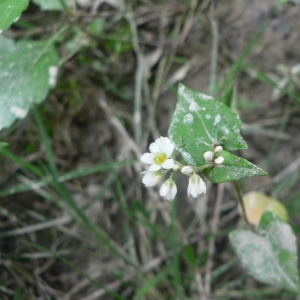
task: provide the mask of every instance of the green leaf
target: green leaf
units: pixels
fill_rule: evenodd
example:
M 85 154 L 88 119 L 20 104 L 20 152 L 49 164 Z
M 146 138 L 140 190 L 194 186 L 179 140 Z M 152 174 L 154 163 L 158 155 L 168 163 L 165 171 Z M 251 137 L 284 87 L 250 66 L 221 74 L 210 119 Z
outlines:
M 0 34 L 4 30 L 8 29 L 11 25 L 12 23 L 17 21 L 21 15 L 22 12 L 28 7 L 29 1 L 30 0 L 0 0 Z
M 188 164 L 202 166 L 206 164 L 203 156 L 204 152 L 212 150 L 214 144 L 218 143 L 222 145 L 225 150 L 234 150 L 247 148 L 246 144 L 239 132 L 241 127 L 240 117 L 224 104 L 202 93 L 193 91 L 180 84 L 178 91 L 178 102 L 169 130 L 169 136 L 175 144 L 176 149 L 180 152 Z
M 238 115 L 225 105 L 209 96 L 201 93 L 190 90 L 183 85 L 179 85 L 178 94 L 178 102 L 169 130 L 169 137 L 174 143 L 176 148 L 182 155 L 188 164 L 202 167 L 208 165 L 203 156 L 206 151 L 213 151 L 214 146 L 218 144 L 222 146 L 224 150 L 221 155 L 225 158 L 222 165 L 212 165 L 203 171 L 207 178 L 214 183 L 218 183 L 236 180 L 243 178 L 268 175 L 267 173 L 258 167 L 244 159 L 233 155 L 226 151 L 248 148 L 240 134 L 241 122 Z
M 228 235 L 235 251 L 246 269 L 253 277 L 262 282 L 286 289 L 293 292 L 300 293 L 297 256 L 297 249 L 296 238 L 290 226 L 286 223 L 282 221 L 274 214 L 270 212 L 265 212 L 261 220 L 259 227 L 259 235 L 249 230 L 237 230 L 233 231 Z
M 0 142 L 0 149 L 1 149 L 7 146 L 8 144 L 9 143 Z
M 244 178 L 250 178 L 256 176 L 264 176 L 268 174 L 263 170 L 245 159 L 236 156 L 224 150 L 221 155 L 224 157 L 224 164 L 216 166 L 207 168 L 203 172 L 210 181 L 214 183 L 219 183 L 237 180 Z
M 36 5 L 40 6 L 40 9 L 44 11 L 60 10 L 64 10 L 64 9 L 60 1 L 58 0 L 32 0 Z
M 187 245 L 183 247 L 182 252 L 183 257 L 189 266 L 193 268 L 194 267 L 196 266 L 196 258 L 193 250 L 191 246 L 189 245 Z
M 12 47 L 11 52 L 7 51 L 7 45 L 4 51 L 0 51 L 1 56 L 0 61 L 1 66 L 0 73 L 0 130 L 11 125 L 17 118 L 24 118 L 27 114 L 32 104 L 42 102 L 45 98 L 49 89 L 56 84 L 56 79 L 59 63 L 59 58 L 53 46 L 53 39 L 46 41 L 21 41 L 17 43 L 15 47 Z M 0 50 L 1 46 L 2 38 L 0 41 Z
M 9 38 L 7 38 L 2 35 L 0 35 L 0 56 L 2 56 L 10 53 L 16 51 L 16 45 L 14 40 Z

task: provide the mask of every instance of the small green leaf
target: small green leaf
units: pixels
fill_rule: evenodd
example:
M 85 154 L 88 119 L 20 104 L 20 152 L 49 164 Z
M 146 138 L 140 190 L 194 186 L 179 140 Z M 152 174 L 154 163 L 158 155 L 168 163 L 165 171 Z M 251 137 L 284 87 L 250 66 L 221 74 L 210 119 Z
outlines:
M 183 247 L 182 252 L 183 257 L 187 263 L 190 267 L 195 267 L 196 265 L 196 258 L 193 250 L 191 246 L 189 245 L 187 245 Z
M 0 60 L 1 67 L 0 72 L 0 124 L 0 130 L 11 125 L 16 118 L 24 118 L 27 114 L 32 104 L 39 103 L 44 100 L 47 94 L 48 90 L 56 84 L 56 79 L 59 63 L 59 58 L 53 46 L 53 39 L 48 41 L 21 41 L 16 44 L 16 47 L 11 47 L 11 53 L 7 49 L 7 42 L 4 51 L 0 51 L 1 55 Z M 1 38 L 0 43 L 4 41 Z
M 60 10 L 64 10 L 64 9 L 60 1 L 58 0 L 32 0 L 36 5 L 40 6 L 40 9 L 44 11 Z
M 21 15 L 22 12 L 28 7 L 29 1 L 30 0 L 0 0 L 0 34 L 4 30 L 8 29 L 11 25 L 12 23 L 17 21 Z
M 1 149 L 7 146 L 8 144 L 9 143 L 0 142 L 0 149 Z
M 192 165 L 201 166 L 207 164 L 203 156 L 204 152 L 208 151 L 213 149 L 213 145 L 217 143 L 221 144 L 225 150 L 234 150 L 247 148 L 246 144 L 239 132 L 241 127 L 240 117 L 224 104 L 204 94 L 190 90 L 180 83 L 178 90 L 178 102 L 169 130 L 169 136 L 174 143 L 176 148 L 182 155 L 186 162 Z
M 282 221 L 274 214 L 270 212 L 265 212 L 262 217 L 260 224 L 259 231 L 260 235 L 248 230 L 238 230 L 232 231 L 229 235 L 230 240 L 238 256 L 247 270 L 253 277 L 262 282 L 286 289 L 293 292 L 300 293 L 297 256 L 297 251 L 296 238 L 290 226 L 286 223 Z
M 214 183 L 219 183 L 231 181 L 236 180 L 243 178 L 248 178 L 256 176 L 264 176 L 268 174 L 260 168 L 255 165 L 251 163 L 245 159 L 238 157 L 224 150 L 221 155 L 224 157 L 224 163 L 221 165 L 207 168 L 203 172 L 210 181 Z

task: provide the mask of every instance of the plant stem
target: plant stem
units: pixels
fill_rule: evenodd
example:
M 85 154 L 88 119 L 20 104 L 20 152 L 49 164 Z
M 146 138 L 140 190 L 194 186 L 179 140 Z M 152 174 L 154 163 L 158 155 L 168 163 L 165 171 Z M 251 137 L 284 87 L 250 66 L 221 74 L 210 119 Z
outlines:
M 244 204 L 242 191 L 238 182 L 237 181 L 233 181 L 233 183 L 235 187 L 237 194 L 237 198 L 238 202 L 242 209 L 242 215 L 244 220 L 249 228 L 251 228 L 251 230 L 253 230 L 253 226 L 250 223 L 247 217 L 247 216 Z

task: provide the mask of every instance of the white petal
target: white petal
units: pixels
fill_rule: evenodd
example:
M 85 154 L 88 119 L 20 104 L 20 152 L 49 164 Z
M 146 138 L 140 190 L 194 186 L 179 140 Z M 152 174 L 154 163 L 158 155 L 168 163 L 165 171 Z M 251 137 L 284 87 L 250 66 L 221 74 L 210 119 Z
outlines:
M 170 190 L 166 198 L 166 200 L 172 201 L 175 197 L 177 193 L 177 186 L 174 184 Z
M 165 144 L 162 149 L 162 151 L 164 154 L 165 152 L 168 158 L 171 156 L 174 149 L 174 144 L 170 142 L 170 143 Z
M 192 184 L 194 183 L 189 183 L 188 188 L 188 196 L 191 196 L 195 198 L 197 197 L 197 189 L 196 185 Z
M 171 143 L 172 143 L 170 139 L 167 137 L 163 137 L 164 143 L 164 144 Z
M 151 143 L 149 147 L 150 152 L 154 154 L 158 153 L 160 150 L 160 146 L 156 143 Z
M 168 194 L 169 190 L 169 186 L 167 182 L 164 182 L 161 187 L 160 190 L 160 196 L 164 197 Z
M 152 164 L 149 168 L 149 171 L 157 171 L 161 169 L 161 166 L 156 164 Z
M 172 169 L 174 165 L 174 160 L 172 159 L 167 159 L 162 165 L 163 168 L 166 169 Z
M 207 193 L 206 192 L 206 186 L 204 182 L 200 176 L 196 174 L 195 174 L 191 176 L 189 180 L 188 191 L 188 196 L 192 196 L 195 198 L 199 195 Z
M 204 181 L 202 179 L 201 181 L 201 188 L 202 192 L 200 193 L 206 194 L 206 185 Z
M 166 141 L 165 143 L 165 138 L 163 137 L 161 137 L 157 139 L 156 138 L 155 143 L 161 148 L 165 145 Z
M 149 153 L 146 153 L 142 155 L 140 159 L 141 159 L 141 161 L 147 164 L 152 164 L 154 163 L 153 158 L 154 158 L 153 154 Z
M 166 153 L 164 148 L 169 145 L 171 145 L 173 148 L 171 152 L 173 151 L 174 147 L 173 143 L 172 143 L 168 137 L 161 137 L 157 139 L 156 139 L 155 143 L 160 147 L 160 151 Z
M 203 192 L 202 186 L 203 187 L 201 183 L 202 183 L 202 180 L 198 182 L 197 185 L 197 191 L 198 195 L 201 195 Z
M 146 187 L 151 187 L 157 185 L 158 183 L 162 178 L 162 173 L 157 171 L 158 172 L 154 172 L 148 171 L 145 175 L 142 180 L 142 183 L 144 183 Z
M 177 192 L 177 188 L 175 182 L 171 179 L 167 179 L 161 187 L 160 190 L 160 195 L 166 199 L 166 200 L 171 201 L 174 199 Z
M 151 177 L 148 172 L 143 178 L 142 181 L 143 185 L 144 183 L 146 187 L 148 187 L 151 179 Z

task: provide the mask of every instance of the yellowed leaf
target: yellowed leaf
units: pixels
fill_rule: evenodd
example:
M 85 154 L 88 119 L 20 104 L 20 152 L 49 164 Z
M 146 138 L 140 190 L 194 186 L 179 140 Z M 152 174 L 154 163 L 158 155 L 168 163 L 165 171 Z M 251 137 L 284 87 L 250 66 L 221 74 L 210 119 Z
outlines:
M 268 196 L 263 193 L 255 191 L 253 191 L 244 195 L 244 203 L 247 216 L 250 223 L 256 226 L 259 224 L 261 217 L 265 211 L 269 211 L 274 213 L 280 218 L 284 221 L 288 221 L 288 214 L 286 209 L 282 203 L 277 200 L 272 198 Z

